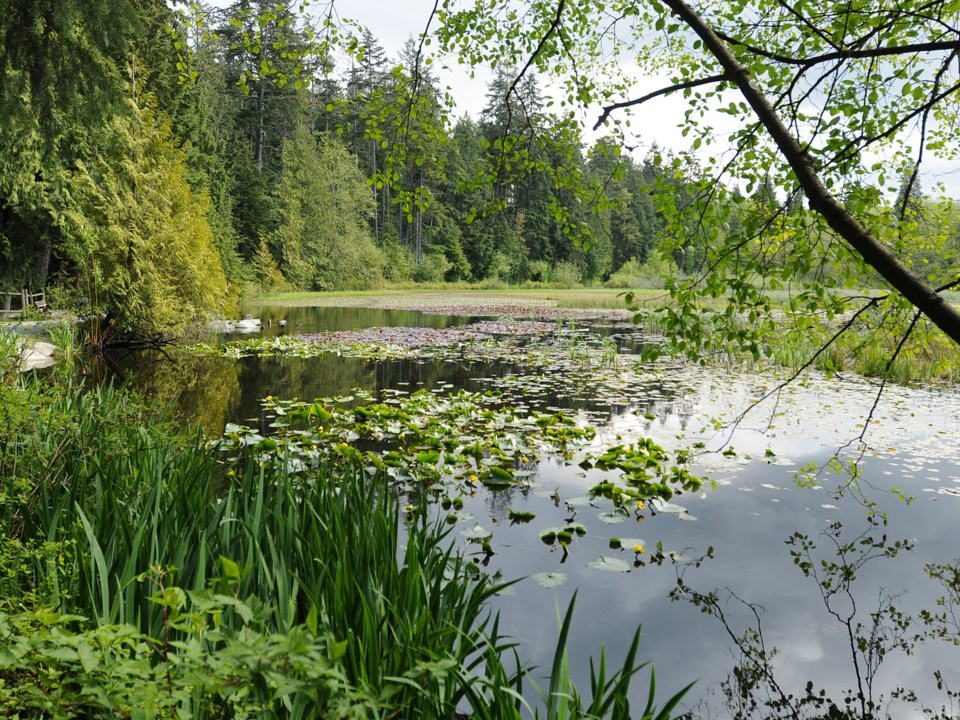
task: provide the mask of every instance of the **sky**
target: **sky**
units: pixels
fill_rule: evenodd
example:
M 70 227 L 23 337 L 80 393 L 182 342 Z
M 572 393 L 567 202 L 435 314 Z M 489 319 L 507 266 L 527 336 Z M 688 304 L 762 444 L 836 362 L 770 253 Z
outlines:
M 356 20 L 369 29 L 384 48 L 391 59 L 396 59 L 403 45 L 409 37 L 417 38 L 426 26 L 435 0 L 337 0 L 335 6 L 340 17 Z M 438 73 L 445 84 L 451 87 L 458 106 L 457 115 L 467 114 L 478 116 L 485 103 L 486 85 L 491 75 L 488 69 L 480 68 L 475 71 L 477 78 L 471 79 L 467 69 L 445 71 L 437 67 Z

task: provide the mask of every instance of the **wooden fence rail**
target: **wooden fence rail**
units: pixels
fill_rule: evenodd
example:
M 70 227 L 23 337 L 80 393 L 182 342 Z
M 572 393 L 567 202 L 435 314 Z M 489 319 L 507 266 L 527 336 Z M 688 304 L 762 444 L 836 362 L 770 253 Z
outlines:
M 32 306 L 39 310 L 44 312 L 48 309 L 45 297 L 45 289 L 38 292 L 32 292 L 27 287 L 18 292 L 0 292 L 0 318 L 12 318 L 18 316 L 23 310 Z

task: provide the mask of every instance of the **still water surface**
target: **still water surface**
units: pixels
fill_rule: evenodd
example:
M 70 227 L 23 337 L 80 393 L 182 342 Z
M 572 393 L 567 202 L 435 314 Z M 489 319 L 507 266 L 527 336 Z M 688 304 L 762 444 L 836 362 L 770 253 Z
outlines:
M 509 401 L 540 409 L 561 408 L 597 429 L 597 448 L 647 436 L 672 449 L 699 443 L 716 452 L 701 455 L 696 470 L 712 480 L 702 493 L 674 497 L 687 513 L 662 512 L 610 525 L 606 501 L 589 501 L 588 492 L 599 476 L 545 457 L 537 465 L 530 486 L 498 492 L 482 490 L 467 499 L 464 519 L 452 531 L 457 538 L 477 524 L 493 532 L 493 557 L 475 556 L 506 578 L 526 577 L 497 599 L 504 631 L 521 642 L 519 653 L 542 667 L 551 663 L 559 616 L 576 593 L 576 614 L 571 636 L 572 670 L 584 690 L 589 687 L 587 657 L 604 645 L 615 664 L 622 657 L 638 624 L 643 626 L 640 656 L 655 664 L 658 685 L 665 694 L 698 679 L 689 699 L 709 704 L 722 717 L 716 684 L 732 670 L 734 650 L 723 624 L 684 601 L 669 599 L 679 574 L 700 593 L 715 590 L 759 606 L 765 642 L 780 649 L 773 662 L 782 686 L 798 693 L 808 679 L 837 697 L 855 683 L 845 629 L 825 610 L 817 584 L 795 568 L 786 540 L 797 531 L 817 540 L 830 523 L 843 522 L 845 539 L 869 529 L 866 510 L 851 495 L 833 496 L 844 478 L 826 472 L 810 487 L 799 487 L 794 474 L 806 463 L 822 464 L 845 445 L 841 458 L 850 456 L 877 395 L 878 385 L 853 378 L 808 377 L 763 401 L 734 428 L 716 429 L 715 418 L 726 424 L 778 385 L 773 375 L 675 365 L 636 370 L 633 352 L 644 339 L 623 324 L 579 323 L 576 342 L 616 341 L 621 352 L 609 374 L 622 376 L 601 388 L 578 382 L 576 377 L 532 377 L 522 361 L 456 362 L 426 359 L 372 362 L 348 357 L 222 359 L 178 353 L 173 359 L 138 356 L 119 361 L 120 372 L 145 393 L 175 402 L 182 412 L 214 435 L 229 421 L 269 429 L 258 400 L 265 396 L 306 399 L 347 394 L 353 389 L 503 390 Z M 960 399 L 955 392 L 894 387 L 884 390 L 865 437 L 869 447 L 862 460 L 860 488 L 888 514 L 887 536 L 915 541 L 913 553 L 872 561 L 860 572 L 854 590 L 862 622 L 867 622 L 881 592 L 900 596 L 896 606 L 911 612 L 932 607 L 940 589 L 923 572 L 926 562 L 951 562 L 960 555 Z M 262 307 L 263 335 L 392 326 L 441 328 L 469 323 L 474 318 L 364 309 Z M 890 654 L 877 675 L 876 691 L 888 692 L 898 685 L 916 689 L 929 705 L 941 703 L 931 678 L 938 668 L 952 687 L 960 687 L 957 650 L 929 641 L 913 655 Z M 609 549 L 610 537 L 629 538 L 694 559 L 713 547 L 715 556 L 698 567 L 669 561 L 614 574 L 588 565 L 603 555 L 634 563 L 633 551 Z M 574 539 L 568 555 L 540 541 L 540 531 L 572 520 L 587 526 L 587 535 Z M 750 627 L 754 616 L 733 598 L 724 607 L 735 633 Z M 528 576 L 547 571 L 567 575 L 560 587 L 544 588 Z M 509 509 L 536 513 L 531 524 L 510 525 Z M 893 486 L 916 499 L 909 504 L 884 491 Z M 896 717 L 920 716 L 903 707 Z M 735 456 L 718 452 L 732 446 Z

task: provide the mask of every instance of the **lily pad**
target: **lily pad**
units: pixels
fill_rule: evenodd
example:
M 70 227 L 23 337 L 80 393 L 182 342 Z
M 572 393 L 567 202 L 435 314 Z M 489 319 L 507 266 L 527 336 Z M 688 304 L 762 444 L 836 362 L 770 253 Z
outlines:
M 548 545 L 552 545 L 556 541 L 558 533 L 562 532 L 561 528 L 551 527 L 540 532 L 540 537 L 543 542 Z
M 672 503 L 658 499 L 653 499 L 649 502 L 651 506 L 656 512 L 677 515 L 679 519 L 692 521 L 698 519 L 694 516 L 690 515 L 685 507 Z
M 543 587 L 549 589 L 558 587 L 566 582 L 568 578 L 567 574 L 560 572 L 539 572 L 531 576 L 533 580 Z
M 478 523 L 470 529 L 461 531 L 461 534 L 471 542 L 482 542 L 487 541 L 492 538 L 493 534 L 492 532 L 487 530 Z
M 618 558 L 606 556 L 602 556 L 588 563 L 588 567 L 608 572 L 622 573 L 629 572 L 631 567 L 628 563 Z
M 536 517 L 535 513 L 524 511 L 517 511 L 511 508 L 508 513 L 511 523 L 526 523 L 531 521 Z
M 621 523 L 628 519 L 629 514 L 621 509 L 616 509 L 612 511 L 599 514 L 598 517 L 602 522 L 609 524 L 616 524 Z

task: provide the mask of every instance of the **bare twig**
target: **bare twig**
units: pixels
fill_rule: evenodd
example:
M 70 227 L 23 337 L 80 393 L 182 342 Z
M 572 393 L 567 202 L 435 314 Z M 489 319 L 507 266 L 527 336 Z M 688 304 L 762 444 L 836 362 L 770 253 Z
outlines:
M 598 129 L 614 111 L 640 105 L 652 99 L 679 91 L 711 84 L 716 84 L 730 79 L 726 73 L 715 75 L 675 84 L 662 88 L 638 98 L 619 102 L 604 107 L 601 115 L 593 127 L 594 131 Z

